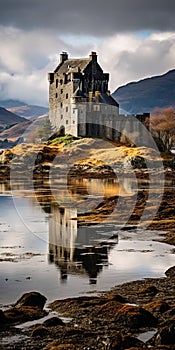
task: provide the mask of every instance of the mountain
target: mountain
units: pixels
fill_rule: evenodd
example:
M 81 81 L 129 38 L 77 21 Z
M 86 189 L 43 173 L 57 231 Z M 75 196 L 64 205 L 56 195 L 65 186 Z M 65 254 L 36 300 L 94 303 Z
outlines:
M 31 120 L 36 118 L 40 116 L 48 114 L 48 108 L 46 107 L 34 105 L 29 105 L 24 102 L 16 100 L 2 100 L 4 101 L 0 101 L 0 105 L 8 110 L 13 113 L 15 113 L 20 116 Z
M 21 116 L 31 120 L 41 116 L 44 115 L 48 114 L 48 108 L 40 106 L 30 105 L 22 105 L 24 106 L 14 107 L 9 107 L 8 110 L 14 113 L 16 113 Z
M 0 106 L 7 109 L 9 107 L 19 107 L 25 105 L 25 103 L 18 100 L 8 99 L 10 100 L 0 100 Z
M 14 141 L 20 138 L 27 139 L 29 138 L 29 135 L 31 135 L 35 133 L 37 128 L 41 126 L 46 121 L 48 117 L 44 115 L 45 116 L 41 116 L 32 121 L 30 120 L 26 120 L 13 126 L 6 129 L 1 132 L 0 133 L 0 140 L 9 139 L 7 140 Z
M 134 114 L 147 112 L 151 112 L 155 107 L 163 108 L 171 106 L 175 107 L 175 68 L 162 75 L 156 76 L 138 81 L 129 83 L 116 89 L 112 95 L 116 99 L 119 104 L 120 108 L 121 108 L 129 113 Z
M 4 128 L 12 126 L 12 125 L 20 123 L 26 121 L 26 119 L 19 116 L 9 111 L 4 108 L 0 107 L 0 130 L 3 130 Z
M 8 139 L 9 140 L 14 141 L 22 137 L 24 133 L 28 129 L 30 124 L 31 124 L 31 121 L 27 120 L 26 120 L 11 127 L 0 132 L 0 140 Z

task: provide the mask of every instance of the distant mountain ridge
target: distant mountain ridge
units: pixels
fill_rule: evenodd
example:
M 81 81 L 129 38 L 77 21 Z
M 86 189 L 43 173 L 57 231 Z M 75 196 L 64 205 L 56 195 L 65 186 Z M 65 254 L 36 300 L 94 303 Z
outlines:
M 165 108 L 171 106 L 175 107 L 175 68 L 162 75 L 155 76 L 138 81 L 129 83 L 116 89 L 112 95 L 116 99 L 119 104 L 120 108 L 121 108 L 129 113 L 134 114 L 147 112 L 151 112 L 154 108 L 158 107 L 161 108 Z
M 29 105 L 24 102 L 17 100 L 13 100 L 9 99 L 11 100 L 4 100 L 0 101 L 0 106 L 5 108 L 11 112 L 16 114 L 20 116 L 31 120 L 36 118 L 40 116 L 48 114 L 48 107 L 46 107 L 35 105 Z

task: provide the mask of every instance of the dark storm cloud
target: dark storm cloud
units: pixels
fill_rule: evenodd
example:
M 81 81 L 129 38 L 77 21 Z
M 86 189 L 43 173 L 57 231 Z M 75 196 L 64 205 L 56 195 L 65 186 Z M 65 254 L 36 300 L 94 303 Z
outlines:
M 173 0 L 122 0 L 110 0 L 106 1 L 98 0 L 87 0 L 85 1 L 79 0 L 1 0 L 0 17 L 0 25 L 14 26 L 26 29 L 36 28 L 55 29 L 60 33 L 85 34 L 92 34 L 97 36 L 106 34 L 108 35 L 118 31 L 154 30 L 169 31 L 175 29 L 175 23 L 174 19 L 175 9 L 175 1 Z

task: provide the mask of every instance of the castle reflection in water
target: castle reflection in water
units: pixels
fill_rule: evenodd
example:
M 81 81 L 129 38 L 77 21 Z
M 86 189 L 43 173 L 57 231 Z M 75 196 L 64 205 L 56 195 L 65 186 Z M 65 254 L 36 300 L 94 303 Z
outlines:
M 117 243 L 116 236 L 113 242 L 109 241 L 110 236 L 108 227 L 106 227 L 106 235 L 105 232 L 105 227 L 100 225 L 84 226 L 80 226 L 77 221 L 77 209 L 73 209 L 60 207 L 60 209 L 57 205 L 51 204 L 51 215 L 49 221 L 49 261 L 56 264 L 60 270 L 60 277 L 62 281 L 66 280 L 69 274 L 77 274 L 89 275 L 89 284 L 95 284 L 98 274 L 102 269 L 104 265 L 108 262 L 108 254 L 112 245 Z
M 57 265 L 60 271 L 60 277 L 61 281 L 66 281 L 69 275 L 79 274 L 80 275 L 89 276 L 89 284 L 95 284 L 97 280 L 98 275 L 105 265 L 108 265 L 108 258 L 109 252 L 118 242 L 118 236 L 115 224 L 112 223 L 106 219 L 111 216 L 115 210 L 117 203 L 119 197 L 123 197 L 125 207 L 125 198 L 132 197 L 136 191 L 133 179 L 126 181 L 123 177 L 120 185 L 116 178 L 110 179 L 94 179 L 78 178 L 69 176 L 66 185 L 67 194 L 65 193 L 62 184 L 54 184 L 52 191 L 48 188 L 44 192 L 42 186 L 35 185 L 35 193 L 38 201 L 42 207 L 49 215 L 49 262 Z M 72 200 L 71 205 L 66 197 L 70 195 Z
M 66 186 L 67 193 L 64 193 L 64 188 L 59 178 L 59 185 L 55 182 L 51 190 L 49 182 L 44 183 L 43 179 L 37 179 L 34 183 L 35 195 L 38 202 L 42 209 L 48 214 L 49 220 L 49 262 L 54 264 L 59 267 L 61 281 L 67 281 L 68 275 L 77 274 L 84 276 L 88 276 L 90 284 L 95 284 L 97 280 L 98 275 L 105 265 L 108 265 L 108 256 L 110 251 L 118 242 L 118 238 L 116 226 L 106 219 L 112 216 L 117 204 L 118 198 L 120 197 L 124 198 L 123 206 L 125 206 L 125 200 L 134 196 L 136 192 L 135 183 L 132 179 L 128 179 L 122 178 L 120 185 L 116 178 L 110 179 L 92 179 L 69 177 Z M 22 184 L 17 185 L 15 182 L 15 189 L 22 189 Z M 67 196 L 70 195 L 72 202 L 68 204 Z M 26 182 L 24 187 L 26 189 Z

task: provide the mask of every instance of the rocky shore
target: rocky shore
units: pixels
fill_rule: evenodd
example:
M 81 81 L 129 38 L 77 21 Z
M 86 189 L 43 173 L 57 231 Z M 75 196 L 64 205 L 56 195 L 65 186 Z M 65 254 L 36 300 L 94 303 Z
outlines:
M 166 277 L 154 279 L 146 279 L 123 284 L 114 288 L 109 292 L 100 293 L 98 296 L 87 296 L 62 300 L 58 300 L 50 304 L 47 309 L 43 309 L 46 301 L 45 297 L 39 293 L 33 292 L 24 294 L 14 305 L 0 312 L 0 319 L 1 331 L 0 335 L 1 349 L 29 349 L 38 350 L 42 349 L 47 350 L 51 349 L 66 350 L 105 350 L 109 349 L 114 350 L 135 349 L 175 349 L 175 277 L 175 267 L 171 267 L 166 273 Z M 24 322 L 35 320 L 33 324 Z

